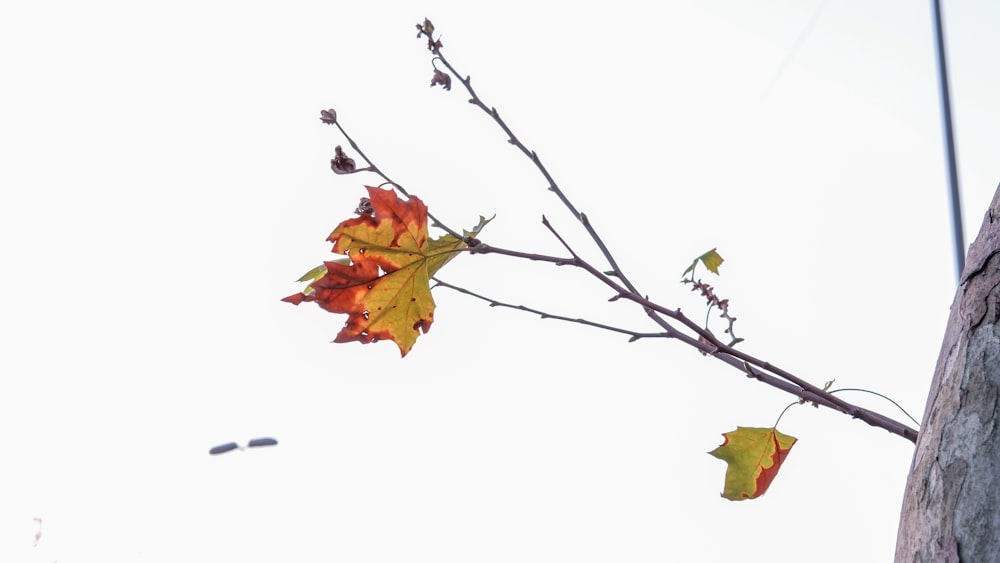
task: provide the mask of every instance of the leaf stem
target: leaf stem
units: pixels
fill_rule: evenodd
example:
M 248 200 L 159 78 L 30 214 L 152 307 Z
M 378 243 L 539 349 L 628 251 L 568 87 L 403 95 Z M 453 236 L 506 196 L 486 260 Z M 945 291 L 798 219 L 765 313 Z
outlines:
M 788 410 L 790 408 L 797 405 L 801 404 L 798 400 L 789 404 L 782 410 L 777 419 L 773 425 L 773 428 L 777 429 L 777 426 L 781 419 Z
M 894 400 L 883 394 L 870 390 L 859 388 L 843 388 L 829 391 L 830 394 L 846 391 L 862 392 L 871 394 L 879 397 L 891 403 L 895 406 L 919 428 L 920 423 L 912 416 L 900 405 Z

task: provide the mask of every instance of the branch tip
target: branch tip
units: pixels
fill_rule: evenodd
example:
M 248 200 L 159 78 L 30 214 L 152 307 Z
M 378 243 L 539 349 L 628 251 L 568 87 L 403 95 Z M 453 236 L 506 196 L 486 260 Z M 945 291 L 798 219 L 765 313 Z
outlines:
M 321 110 L 321 114 L 320 118 L 323 123 L 332 125 L 337 123 L 337 115 L 335 110 L 331 108 L 326 110 Z

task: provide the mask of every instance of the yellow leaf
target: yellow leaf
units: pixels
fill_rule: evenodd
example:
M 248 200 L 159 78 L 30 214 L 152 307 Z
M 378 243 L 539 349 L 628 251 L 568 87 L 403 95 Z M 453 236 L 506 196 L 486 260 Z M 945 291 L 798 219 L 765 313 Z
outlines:
M 690 272 L 694 271 L 699 261 L 703 263 L 708 270 L 718 275 L 719 273 L 719 266 L 725 261 L 717 252 L 715 248 L 714 248 L 695 259 L 687 269 L 682 274 L 682 278 Z
M 722 257 L 717 253 L 715 247 L 713 249 L 707 252 L 700 257 L 699 258 L 706 267 L 712 272 L 718 275 L 719 273 L 719 267 L 724 261 Z

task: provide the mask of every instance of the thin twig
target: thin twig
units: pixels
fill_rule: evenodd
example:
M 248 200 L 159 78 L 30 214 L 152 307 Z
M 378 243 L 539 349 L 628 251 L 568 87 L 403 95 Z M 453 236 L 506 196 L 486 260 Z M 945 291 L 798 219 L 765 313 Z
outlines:
M 461 287 L 453 285 L 436 277 L 432 279 L 436 286 L 444 287 L 486 302 L 492 307 L 509 308 L 537 315 L 543 319 L 554 319 L 588 326 L 629 336 L 629 343 L 645 338 L 668 338 L 673 336 L 668 332 L 652 333 L 644 333 L 612 326 L 584 319 L 568 317 L 543 311 L 522 305 L 515 305 L 499 301 L 482 295 Z
M 352 148 L 368 165 L 367 169 L 362 169 L 357 171 L 367 170 L 374 173 L 381 177 L 388 184 L 408 198 L 412 196 L 405 190 L 403 186 L 389 178 L 361 149 L 351 136 L 347 133 L 338 120 L 332 122 L 339 130 L 343 136 L 348 142 Z M 428 212 L 428 216 L 434 223 L 438 227 L 460 240 L 465 238 Z
M 440 42 L 434 40 L 432 35 L 428 35 L 428 44 L 435 56 L 448 70 L 451 74 L 461 82 L 471 97 L 468 102 L 478 107 L 495 121 L 508 137 L 508 142 L 517 148 L 533 162 L 548 184 L 548 190 L 553 192 L 577 220 L 581 222 L 617 276 L 629 290 L 639 294 L 638 289 L 633 285 L 618 265 L 614 257 L 594 228 L 587 216 L 578 210 L 555 181 L 535 151 L 527 148 L 518 138 L 504 120 L 500 116 L 495 107 L 488 107 L 482 100 L 471 85 L 471 76 L 463 76 L 458 72 L 441 52 Z M 658 324 L 667 328 L 663 323 L 663 319 L 658 319 Z

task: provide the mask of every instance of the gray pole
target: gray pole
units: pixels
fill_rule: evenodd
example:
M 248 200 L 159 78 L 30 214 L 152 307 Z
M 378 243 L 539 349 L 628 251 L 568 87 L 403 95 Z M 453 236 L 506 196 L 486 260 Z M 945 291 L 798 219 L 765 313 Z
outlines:
M 965 250 L 955 147 L 953 131 L 944 37 L 941 13 L 940 0 L 932 0 L 934 18 L 937 58 L 942 116 L 942 124 L 946 155 L 946 163 L 949 185 L 954 245 L 956 261 L 957 275 L 960 279 L 964 267 L 966 248 Z

